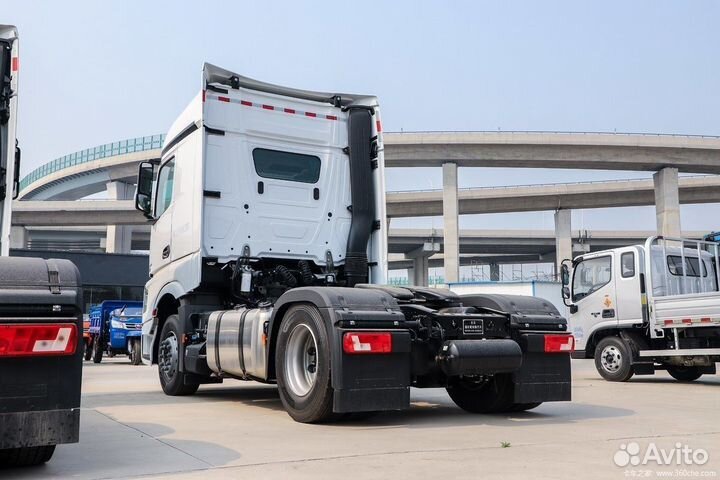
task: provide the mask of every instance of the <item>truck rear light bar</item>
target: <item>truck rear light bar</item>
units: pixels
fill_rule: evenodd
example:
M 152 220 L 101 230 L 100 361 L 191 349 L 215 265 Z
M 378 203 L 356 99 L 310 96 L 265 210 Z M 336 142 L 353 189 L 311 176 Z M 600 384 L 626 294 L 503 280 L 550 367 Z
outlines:
M 573 335 L 544 335 L 544 349 L 545 353 L 572 353 L 574 350 L 575 341 Z
M 347 354 L 369 354 L 392 353 L 392 334 L 388 332 L 346 332 L 343 337 L 343 351 Z
M 0 357 L 56 356 L 63 355 L 73 355 L 76 351 L 78 340 L 76 325 L 67 323 L 61 324 L 14 324 L 0 325 Z

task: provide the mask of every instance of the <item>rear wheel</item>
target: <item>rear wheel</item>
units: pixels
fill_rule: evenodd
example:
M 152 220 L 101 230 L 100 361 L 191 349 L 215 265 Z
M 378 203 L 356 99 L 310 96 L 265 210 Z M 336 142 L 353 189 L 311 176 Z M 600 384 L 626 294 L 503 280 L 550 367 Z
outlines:
M 141 354 L 140 339 L 138 338 L 134 338 L 130 340 L 130 358 L 132 365 L 140 365 L 142 362 L 141 358 Z
M 0 449 L 0 467 L 21 467 L 39 465 L 50 460 L 55 450 L 56 445 L 49 445 L 45 446 L 25 447 L 6 449 Z
M 92 359 L 94 363 L 100 363 L 102 359 L 103 353 L 101 346 L 102 342 L 101 340 L 101 336 L 94 336 L 92 343 Z
M 507 374 L 498 374 L 484 381 L 476 382 L 460 379 L 446 389 L 449 395 L 457 406 L 471 413 L 493 413 L 517 411 L 532 408 L 540 404 L 520 404 L 513 403 L 513 387 L 511 375 Z M 526 405 L 528 408 L 520 408 Z M 517 405 L 518 410 L 514 409 Z
M 702 376 L 699 368 L 690 366 L 689 367 L 679 366 L 668 366 L 667 370 L 670 375 L 677 380 L 683 382 L 690 382 L 696 380 Z
M 320 313 L 315 306 L 301 304 L 291 307 L 283 319 L 277 341 L 276 358 L 277 380 L 281 400 L 287 412 L 294 420 L 304 423 L 312 423 L 330 420 L 334 418 L 332 410 L 333 391 L 330 382 L 329 339 Z
M 609 336 L 602 339 L 595 348 L 595 365 L 597 370 L 602 377 L 608 381 L 623 382 L 629 380 L 634 374 L 632 366 L 632 353 L 627 343 L 621 338 L 613 336 Z
M 87 362 L 88 361 L 92 358 L 92 352 L 93 354 L 92 347 L 92 342 L 93 341 L 89 340 L 85 343 L 84 354 L 84 358 Z
M 190 395 L 196 392 L 199 387 L 199 383 L 189 383 L 185 382 L 185 376 L 179 369 L 179 339 L 182 335 L 178 315 L 171 315 L 167 319 L 162 329 L 158 353 L 159 377 L 162 388 L 165 394 L 172 396 L 177 396 Z

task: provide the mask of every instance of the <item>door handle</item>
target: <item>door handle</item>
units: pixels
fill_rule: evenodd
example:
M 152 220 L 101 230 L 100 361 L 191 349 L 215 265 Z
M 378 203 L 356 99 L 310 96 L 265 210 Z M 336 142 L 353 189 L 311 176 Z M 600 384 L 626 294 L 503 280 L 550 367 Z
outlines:
M 167 245 L 163 248 L 162 253 L 162 258 L 165 259 L 169 257 L 170 255 L 170 245 Z

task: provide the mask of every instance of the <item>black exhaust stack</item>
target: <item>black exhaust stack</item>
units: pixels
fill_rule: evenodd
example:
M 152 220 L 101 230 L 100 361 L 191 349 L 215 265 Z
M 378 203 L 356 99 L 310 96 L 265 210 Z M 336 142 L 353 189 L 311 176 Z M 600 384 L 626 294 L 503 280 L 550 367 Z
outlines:
M 352 287 L 359 283 L 366 283 L 368 279 L 368 265 L 367 250 L 370 237 L 376 217 L 375 199 L 376 195 L 373 179 L 372 150 L 372 110 L 366 107 L 349 107 L 349 154 L 351 193 L 351 208 L 352 218 L 348 240 L 344 270 L 348 286 Z

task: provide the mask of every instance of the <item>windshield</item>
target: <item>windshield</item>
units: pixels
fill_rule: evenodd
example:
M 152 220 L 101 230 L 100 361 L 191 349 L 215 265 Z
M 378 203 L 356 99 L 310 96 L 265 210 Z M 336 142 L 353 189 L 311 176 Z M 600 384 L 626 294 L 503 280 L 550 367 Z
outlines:
M 603 256 L 581 261 L 576 265 L 573 280 L 573 301 L 577 301 L 593 293 L 609 282 L 611 278 L 611 256 Z

